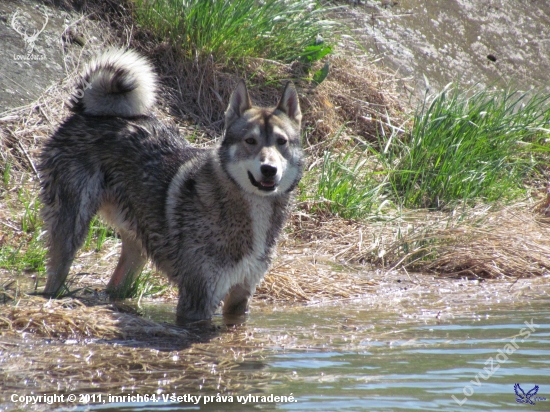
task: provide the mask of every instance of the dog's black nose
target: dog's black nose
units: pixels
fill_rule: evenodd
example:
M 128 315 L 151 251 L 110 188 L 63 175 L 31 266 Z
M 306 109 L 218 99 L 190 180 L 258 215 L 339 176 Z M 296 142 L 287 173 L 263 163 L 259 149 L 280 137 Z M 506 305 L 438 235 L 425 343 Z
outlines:
M 267 165 L 261 165 L 260 169 L 263 176 L 268 178 L 271 177 L 275 176 L 277 172 L 277 168 L 273 166 Z

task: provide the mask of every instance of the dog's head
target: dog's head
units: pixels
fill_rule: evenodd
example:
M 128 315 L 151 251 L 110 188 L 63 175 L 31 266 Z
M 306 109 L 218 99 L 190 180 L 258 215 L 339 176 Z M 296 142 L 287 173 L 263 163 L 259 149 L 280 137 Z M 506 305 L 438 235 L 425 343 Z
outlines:
M 231 96 L 229 105 L 225 114 L 225 134 L 220 147 L 220 158 L 223 166 L 233 181 L 248 192 L 260 195 L 269 195 L 286 193 L 294 189 L 302 175 L 302 155 L 300 139 L 301 113 L 296 89 L 291 82 L 287 83 L 277 106 L 269 109 L 252 106 L 245 83 L 241 81 Z

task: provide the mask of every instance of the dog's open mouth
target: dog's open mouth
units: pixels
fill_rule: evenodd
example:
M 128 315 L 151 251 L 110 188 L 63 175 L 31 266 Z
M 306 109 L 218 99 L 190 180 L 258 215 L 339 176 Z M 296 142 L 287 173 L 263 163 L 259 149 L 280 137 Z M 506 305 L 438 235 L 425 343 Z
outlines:
M 248 176 L 252 185 L 263 191 L 274 191 L 276 187 L 277 186 L 275 182 L 271 180 L 267 180 L 258 182 L 251 173 L 251 172 L 248 171 Z

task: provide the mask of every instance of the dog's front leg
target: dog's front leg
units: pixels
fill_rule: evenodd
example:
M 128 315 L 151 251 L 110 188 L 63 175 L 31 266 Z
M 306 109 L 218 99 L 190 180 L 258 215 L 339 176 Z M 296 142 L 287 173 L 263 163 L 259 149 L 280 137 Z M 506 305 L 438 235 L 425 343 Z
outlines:
M 249 300 L 253 293 L 247 285 L 240 284 L 232 287 L 227 295 L 224 300 L 223 313 L 225 315 L 241 315 L 245 314 L 248 310 Z
M 195 276 L 192 281 L 189 281 L 184 284 L 179 283 L 179 295 L 177 309 L 177 323 L 183 324 L 200 320 L 206 320 L 211 318 L 219 305 L 221 298 L 216 299 L 214 295 L 214 291 L 210 284 L 199 276 Z

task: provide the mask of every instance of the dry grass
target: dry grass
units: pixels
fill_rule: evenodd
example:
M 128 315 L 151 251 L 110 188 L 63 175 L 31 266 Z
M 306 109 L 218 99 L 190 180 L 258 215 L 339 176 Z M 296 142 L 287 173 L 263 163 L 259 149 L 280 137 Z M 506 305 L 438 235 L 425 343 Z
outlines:
M 249 392 L 265 386 L 272 376 L 260 370 L 252 371 L 238 369 L 246 359 L 254 358 L 256 352 L 262 351 L 246 328 L 233 328 L 229 334 L 216 328 L 209 332 L 203 331 L 199 337 L 182 330 L 161 325 L 133 317 L 127 324 L 125 316 L 101 307 L 86 308 L 75 301 L 36 301 L 32 298 L 11 309 L 2 308 L 0 319 L 2 323 L 0 349 L 2 365 L 0 405 L 14 407 L 8 397 L 8 393 L 24 394 L 37 390 L 40 394 L 81 393 L 103 393 L 122 394 L 133 393 L 137 387 L 140 393 L 157 393 L 160 388 L 179 393 L 204 393 Z M 93 324 L 83 329 L 76 322 L 88 322 Z M 41 339 L 36 337 L 58 337 L 61 330 L 63 339 Z M 64 323 L 70 323 L 72 330 L 65 328 Z M 124 330 L 129 333 L 122 337 L 120 330 Z M 47 322 L 48 328 L 41 325 L 41 321 Z M 79 329 L 91 334 L 79 334 Z M 25 323 L 32 323 L 32 327 L 25 327 Z M 89 337 L 100 337 L 100 341 Z
M 323 302 L 354 298 L 358 298 L 373 291 L 378 282 L 365 278 L 364 268 L 339 266 L 328 256 L 322 260 L 318 257 L 312 256 L 292 250 L 281 249 L 282 256 L 275 263 L 260 285 L 253 299 L 279 303 L 312 302 Z
M 116 311 L 113 307 L 105 305 L 87 306 L 78 299 L 49 300 L 39 297 L 26 296 L 13 303 L 0 306 L 0 334 L 4 335 L 17 334 L 17 335 L 26 334 L 47 338 L 70 339 L 98 338 L 103 339 L 129 339 L 140 336 L 159 337 L 176 337 L 185 339 L 190 336 L 187 331 L 158 323 L 141 317 Z
M 377 142 L 379 137 L 403 129 L 403 106 L 400 102 L 400 97 L 396 91 L 397 81 L 392 75 L 369 62 L 367 58 L 359 59 L 343 55 L 331 59 L 331 67 L 328 78 L 317 87 L 310 89 L 309 93 L 304 94 L 302 101 L 306 107 L 305 112 L 310 116 L 306 121 L 306 127 L 314 128 L 309 143 L 319 143 L 335 135 L 341 127 L 345 124 L 348 134 L 358 141 L 369 142 Z
M 409 211 L 397 216 L 386 215 L 386 221 L 363 222 L 306 214 L 303 210 L 292 215 L 292 236 L 281 243 L 281 248 L 287 256 L 298 251 L 311 258 L 311 262 L 323 260 L 342 265 L 346 271 L 359 265 L 371 264 L 388 268 L 405 268 L 419 272 L 429 272 L 447 276 L 493 278 L 533 276 L 541 276 L 550 273 L 550 220 L 545 213 L 547 200 L 538 203 L 522 202 L 507 206 L 494 205 L 465 209 L 462 215 L 458 210 L 452 213 L 446 212 Z M 304 265 L 300 273 L 314 273 Z M 305 279 L 303 284 L 311 284 L 311 279 Z M 329 279 L 326 287 L 330 289 L 331 283 Z M 369 268 L 362 265 L 362 271 Z
M 482 210 L 467 216 L 465 222 L 453 222 L 445 227 L 432 227 L 408 235 L 400 240 L 401 245 L 393 244 L 393 251 L 402 250 L 404 244 L 410 244 L 413 248 L 398 261 L 416 269 L 450 276 L 491 278 L 541 276 L 550 273 L 550 220 L 533 209 L 533 204 L 519 203 L 497 210 Z
M 360 141 L 376 142 L 379 135 L 390 133 L 401 127 L 402 108 L 395 90 L 398 81 L 372 64 L 352 60 L 344 56 L 336 56 L 331 59 L 331 68 L 328 78 L 318 86 L 309 81 L 302 65 L 298 63 L 285 64 L 263 59 L 250 59 L 241 66 L 229 67 L 221 66 L 212 60 L 190 62 L 183 59 L 176 51 L 164 44 L 146 47 L 142 44 L 135 44 L 157 63 L 163 83 L 167 86 L 164 96 L 166 111 L 180 119 L 189 120 L 204 127 L 212 137 L 218 135 L 223 127 L 223 116 L 230 95 L 240 78 L 246 78 L 253 102 L 261 106 L 274 106 L 278 101 L 283 84 L 291 80 L 296 84 L 300 97 L 301 108 L 304 115 L 303 122 L 307 145 L 320 145 L 334 144 L 330 140 L 344 124 L 348 133 Z

